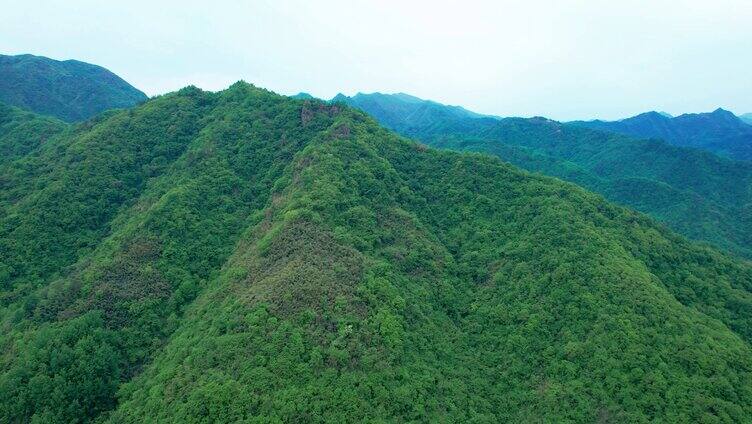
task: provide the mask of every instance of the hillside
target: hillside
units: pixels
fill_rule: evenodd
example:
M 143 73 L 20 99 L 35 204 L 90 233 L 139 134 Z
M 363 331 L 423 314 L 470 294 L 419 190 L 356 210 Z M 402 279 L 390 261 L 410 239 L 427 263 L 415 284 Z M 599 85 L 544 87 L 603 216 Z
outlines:
M 658 140 L 644 140 L 563 124 L 543 118 L 469 119 L 441 119 L 425 126 L 408 126 L 387 121 L 383 124 L 434 147 L 490 153 L 522 168 L 567 180 L 599 193 L 611 200 L 648 214 L 688 237 L 710 243 L 748 258 L 752 258 L 752 164 L 729 160 L 695 149 L 675 147 Z M 371 114 L 367 102 L 360 102 L 359 108 Z
M 710 113 L 686 114 L 675 117 L 668 117 L 656 112 L 649 112 L 618 121 L 577 121 L 572 124 L 598 130 L 614 132 L 641 138 L 657 138 L 677 146 L 697 148 L 709 151 L 728 158 L 747 161 L 752 160 L 752 127 L 730 112 L 722 109 L 718 109 Z
M 106 110 L 130 107 L 147 99 L 144 94 L 108 70 L 98 66 L 74 60 L 59 61 L 40 56 L 26 55 L 10 56 L 0 55 L 0 102 L 38 113 L 55 117 L 68 122 L 85 120 Z
M 740 115 L 739 118 L 743 121 L 751 125 L 752 125 L 752 113 L 748 113 L 746 114 Z
M 66 128 L 66 124 L 54 118 L 42 116 L 0 103 L 0 166 L 27 155 L 44 144 L 52 137 L 60 133 Z
M 525 172 L 489 156 L 434 150 L 395 136 L 361 113 L 342 106 L 280 96 L 239 82 L 221 93 L 208 93 L 190 87 L 63 132 L 1 170 L 0 211 L 0 326 L 0 421 L 5 422 L 402 422 L 744 422 L 752 413 L 752 265 L 687 241 L 645 218 L 570 184 Z

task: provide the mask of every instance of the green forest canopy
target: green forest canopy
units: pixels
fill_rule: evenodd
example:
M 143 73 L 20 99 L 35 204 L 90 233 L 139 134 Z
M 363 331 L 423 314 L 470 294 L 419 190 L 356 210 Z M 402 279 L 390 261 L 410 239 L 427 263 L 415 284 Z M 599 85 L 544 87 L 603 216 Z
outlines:
M 566 182 L 527 173 L 490 156 L 435 150 L 398 137 L 357 110 L 312 100 L 294 100 L 239 82 L 223 92 L 210 93 L 191 87 L 56 133 L 0 169 L 0 246 L 2 293 L 0 300 L 0 421 L 9 422 L 419 422 L 745 422 L 752 414 L 752 265 L 687 240 L 644 217 Z
M 458 112 L 457 108 L 414 98 L 406 102 L 401 95 L 376 94 L 362 94 L 349 98 L 341 96 L 337 99 L 367 112 L 389 128 L 434 147 L 489 153 L 526 170 L 564 179 L 601 194 L 609 200 L 628 206 L 649 215 L 691 239 L 707 242 L 747 258 L 752 258 L 752 163 L 726 159 L 701 150 L 673 146 L 659 140 L 644 140 L 560 123 L 544 118 L 497 118 L 470 116 Z

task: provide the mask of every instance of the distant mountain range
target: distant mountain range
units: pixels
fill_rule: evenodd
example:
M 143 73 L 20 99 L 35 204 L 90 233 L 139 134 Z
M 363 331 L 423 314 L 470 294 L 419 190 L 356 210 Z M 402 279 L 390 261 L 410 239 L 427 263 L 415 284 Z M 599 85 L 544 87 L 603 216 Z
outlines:
M 85 120 L 106 110 L 130 107 L 146 100 L 147 96 L 113 73 L 102 67 L 74 60 L 59 61 L 40 56 L 26 55 L 10 56 L 0 55 L 0 102 L 44 115 L 53 116 L 68 122 Z
M 710 113 L 684 114 L 676 117 L 666 116 L 658 112 L 648 112 L 629 118 L 617 121 L 576 121 L 571 124 L 594 129 L 619 133 L 640 138 L 654 138 L 661 139 L 673 145 L 703 149 L 731 159 L 744 160 L 752 160 L 752 126 L 727 110 L 718 109 Z
M 647 140 L 588 128 L 583 125 L 561 123 L 544 118 L 509 118 L 501 119 L 476 117 L 439 104 L 410 97 L 405 101 L 405 95 L 362 94 L 351 98 L 340 96 L 332 100 L 343 101 L 376 117 L 384 125 L 406 136 L 415 138 L 431 146 L 490 153 L 527 170 L 561 178 L 602 194 L 607 198 L 650 215 L 677 231 L 695 240 L 702 240 L 752 259 L 752 163 L 729 160 L 702 150 L 675 146 L 656 139 Z M 431 111 L 416 120 L 400 113 L 406 109 Z M 655 113 L 648 115 L 660 122 L 670 119 Z M 718 112 L 722 119 L 729 119 L 724 112 Z
M 388 94 L 375 93 L 369 94 L 359 93 L 351 97 L 339 94 L 333 98 L 331 102 L 342 102 L 362 110 L 366 111 L 383 125 L 400 133 L 407 133 L 441 123 L 448 120 L 455 121 L 470 118 L 480 118 L 486 116 L 472 112 L 459 106 L 450 106 L 431 101 L 421 99 L 404 93 Z
M 743 121 L 751 125 L 752 125 L 752 113 L 745 113 L 747 114 L 740 115 L 739 118 Z

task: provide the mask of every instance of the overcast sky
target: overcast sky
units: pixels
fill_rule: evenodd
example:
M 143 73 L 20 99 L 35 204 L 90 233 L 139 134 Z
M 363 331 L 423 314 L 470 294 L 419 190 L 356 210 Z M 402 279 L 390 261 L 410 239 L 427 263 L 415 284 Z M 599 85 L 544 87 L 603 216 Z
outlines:
M 720 106 L 738 113 L 752 112 L 752 0 L 554 1 L 314 1 L 80 1 L 0 0 L 0 54 L 30 53 L 60 59 L 72 58 L 102 65 L 150 95 L 168 92 L 190 84 L 214 91 L 241 79 L 286 95 L 304 91 L 326 99 L 340 92 L 404 92 L 481 112 L 506 116 L 545 116 L 561 120 L 588 118 L 616 119 L 649 110 L 660 110 L 675 114 L 713 110 Z

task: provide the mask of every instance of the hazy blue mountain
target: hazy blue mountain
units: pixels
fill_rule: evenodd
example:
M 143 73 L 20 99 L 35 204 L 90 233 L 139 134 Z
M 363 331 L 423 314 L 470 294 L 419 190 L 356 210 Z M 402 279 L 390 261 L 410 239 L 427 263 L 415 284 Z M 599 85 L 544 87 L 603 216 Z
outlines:
M 720 108 L 710 113 L 685 114 L 675 117 L 668 117 L 658 112 L 648 112 L 629 118 L 617 121 L 576 121 L 571 124 L 594 129 L 614 132 L 641 138 L 658 138 L 676 146 L 699 148 L 733 159 L 742 160 L 752 160 L 752 127 L 730 112 Z
M 747 114 L 740 115 L 739 118 L 746 123 L 752 125 L 752 113 L 745 113 Z
M 291 97 L 295 99 L 302 100 L 311 99 L 315 99 L 313 98 L 315 97 L 310 94 L 305 92 L 301 92 L 299 93 L 289 97 Z
M 110 71 L 102 67 L 74 60 L 58 61 L 44 57 L 28 55 L 13 56 L 0 55 L 0 102 L 45 115 L 50 115 L 69 122 L 87 119 L 106 110 L 129 107 L 146 100 L 147 96 Z
M 431 101 L 421 99 L 404 93 L 390 94 L 375 93 L 369 94 L 359 93 L 351 97 L 339 94 L 333 98 L 331 102 L 342 102 L 367 112 L 376 118 L 382 125 L 401 133 L 407 133 L 437 124 L 447 120 L 455 120 L 467 118 L 479 118 L 485 116 L 470 111 L 459 106 L 450 106 Z
M 351 103 L 377 118 L 384 116 L 390 117 L 384 123 L 406 136 L 415 138 L 431 146 L 490 153 L 523 168 L 573 182 L 603 195 L 609 199 L 648 214 L 688 237 L 708 242 L 747 257 L 752 257 L 752 163 L 729 160 L 701 150 L 674 146 L 656 139 L 643 139 L 561 123 L 544 118 L 507 118 L 503 119 L 479 118 L 453 115 L 451 107 L 434 114 L 446 118 L 422 122 L 418 125 L 395 121 L 406 106 L 396 106 L 384 111 L 384 103 L 369 102 L 363 94 L 358 103 Z M 645 118 L 659 123 L 669 120 L 658 113 L 649 113 Z M 441 106 L 431 101 L 432 109 L 439 110 Z M 392 105 L 398 102 L 392 96 Z

